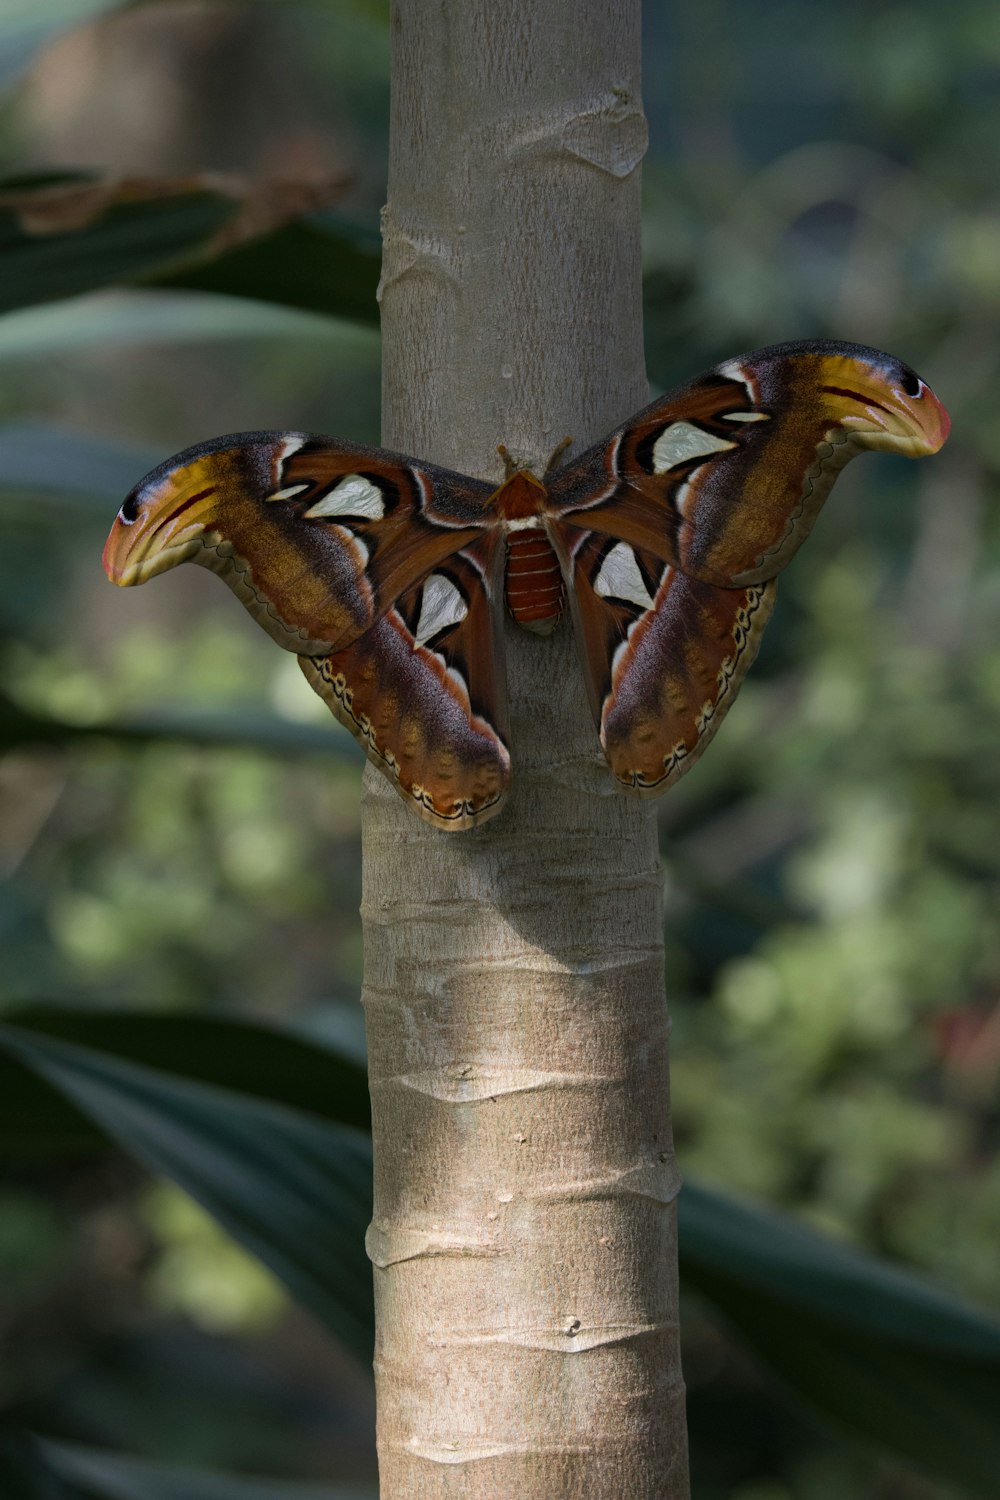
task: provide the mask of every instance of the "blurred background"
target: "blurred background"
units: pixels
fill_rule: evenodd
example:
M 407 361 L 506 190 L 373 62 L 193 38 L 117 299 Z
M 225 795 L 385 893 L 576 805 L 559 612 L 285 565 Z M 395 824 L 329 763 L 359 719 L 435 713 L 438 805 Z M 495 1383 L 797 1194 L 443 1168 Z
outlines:
M 1000 453 L 1000 9 L 984 0 L 899 4 L 844 0 L 834 11 L 770 0 L 647 5 L 644 97 L 652 136 L 644 171 L 647 367 L 659 391 L 740 350 L 795 337 L 838 337 L 885 347 L 917 368 L 952 412 L 953 438 L 941 457 L 918 466 L 875 455 L 850 468 L 783 584 L 760 657 L 710 755 L 661 804 L 676 1130 L 685 1174 L 793 1212 L 813 1228 L 921 1272 L 943 1290 L 1000 1313 L 998 1110 L 1000 1059 L 1000 540 L 994 496 Z M 0 8 L 0 327 L 0 875 L 0 1019 L 111 1008 L 162 1017 L 267 1020 L 350 1057 L 360 1050 L 359 754 L 299 674 L 207 572 L 187 568 L 138 592 L 113 591 L 100 569 L 101 545 L 125 490 L 165 455 L 218 432 L 291 426 L 378 442 L 379 352 L 374 296 L 387 143 L 387 7 L 379 0 L 115 5 L 9 0 Z M 0 1202 L 0 1401 L 16 1427 L 179 1465 L 372 1485 L 374 1413 L 368 1376 L 202 1208 L 107 1145 L 54 1136 L 42 1107 L 34 1135 L 9 1118 Z M 697 1500 L 947 1500 L 968 1493 L 826 1421 L 782 1387 L 693 1295 L 684 1306 Z M 342 257 L 342 283 L 328 286 L 330 255 Z

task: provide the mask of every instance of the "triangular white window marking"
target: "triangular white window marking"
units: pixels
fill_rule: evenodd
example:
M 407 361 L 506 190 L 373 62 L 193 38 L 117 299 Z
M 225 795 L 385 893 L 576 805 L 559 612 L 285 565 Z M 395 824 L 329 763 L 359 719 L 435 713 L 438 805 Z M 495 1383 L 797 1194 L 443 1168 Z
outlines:
M 672 498 L 674 507 L 678 514 L 686 518 L 687 505 L 692 493 L 692 482 L 700 471 L 700 467 L 691 473 L 687 479 L 678 487 Z
M 279 473 L 287 460 L 304 446 L 308 439 L 308 434 L 291 432 L 285 435 L 279 446 L 277 457 Z
M 289 499 L 309 488 L 309 484 L 302 483 L 282 489 L 267 496 L 267 501 L 276 501 Z
M 348 528 L 338 525 L 334 529 L 337 536 L 342 539 L 345 546 L 353 555 L 358 565 L 363 569 L 367 564 L 371 552 L 365 541 Z
M 645 609 L 652 608 L 653 602 L 641 574 L 634 552 L 624 543 L 618 542 L 604 558 L 594 584 L 595 592 L 603 597 L 612 597 L 629 601 Z
M 687 422 L 680 421 L 672 424 L 663 431 L 653 447 L 653 473 L 661 474 L 690 459 L 703 456 L 737 447 L 735 443 L 707 432 Z
M 375 520 L 382 519 L 385 512 L 383 497 L 378 487 L 362 475 L 349 473 L 330 491 L 304 513 L 306 518 L 328 518 L 341 516 Z
M 416 644 L 423 645 L 440 631 L 462 621 L 468 613 L 468 607 L 460 592 L 448 578 L 439 574 L 432 574 L 427 578 L 422 591 L 420 613 L 415 635 Z

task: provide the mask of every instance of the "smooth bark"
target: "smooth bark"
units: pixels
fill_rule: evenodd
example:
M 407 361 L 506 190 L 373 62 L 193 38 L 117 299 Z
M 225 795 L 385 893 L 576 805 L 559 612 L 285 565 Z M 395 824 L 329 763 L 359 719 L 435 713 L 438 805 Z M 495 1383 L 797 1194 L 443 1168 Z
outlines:
M 537 639 L 506 623 L 516 789 L 502 814 L 474 833 L 443 833 L 419 822 L 377 773 L 367 773 L 364 815 L 365 998 L 375 1139 L 375 1210 L 368 1245 L 375 1269 L 380 1472 L 383 1500 L 554 1500 L 682 1500 L 688 1493 L 678 1345 L 674 1206 L 678 1183 L 670 1132 L 659 868 L 652 806 L 617 792 L 598 748 L 567 618 L 552 638 Z M 487 478 L 499 476 L 498 442 L 541 471 L 556 442 L 570 432 L 577 452 L 646 402 L 640 305 L 639 166 L 644 147 L 638 0 L 442 0 L 397 0 L 392 9 L 392 125 L 382 293 L 385 445 Z

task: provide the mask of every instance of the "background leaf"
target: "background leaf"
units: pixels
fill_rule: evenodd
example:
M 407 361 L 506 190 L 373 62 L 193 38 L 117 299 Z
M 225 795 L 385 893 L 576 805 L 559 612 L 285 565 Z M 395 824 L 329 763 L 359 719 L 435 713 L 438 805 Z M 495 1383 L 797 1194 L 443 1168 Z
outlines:
M 81 1484 L 101 1500 L 378 1500 L 375 1490 L 351 1486 L 308 1484 L 211 1473 L 159 1464 L 75 1445 L 45 1441 L 37 1443 L 37 1449 L 54 1474 L 65 1480 Z
M 194 266 L 149 277 L 150 283 L 161 287 L 190 289 L 251 298 L 372 325 L 379 323 L 376 293 L 380 272 L 380 240 L 374 232 L 349 224 L 331 214 L 321 214 L 291 225 L 261 239 Z
M 102 180 L 76 176 L 34 187 L 17 182 L 0 182 L 0 311 L 4 312 L 144 277 L 169 264 L 207 252 L 212 240 L 237 212 L 233 199 L 206 186 L 181 189 L 164 183 L 161 194 L 133 202 Z M 93 194 L 93 209 L 80 211 L 61 222 L 51 204 L 66 196 L 74 207 L 81 194 Z M 50 205 L 45 215 L 38 200 Z M 23 205 L 36 202 L 33 211 Z
M 150 1168 L 171 1178 L 207 1209 L 229 1233 L 273 1270 L 299 1301 L 317 1315 L 361 1361 L 370 1361 L 373 1330 L 371 1271 L 363 1247 L 370 1214 L 371 1180 L 370 1141 L 361 1133 L 272 1103 L 155 1071 L 104 1053 L 4 1025 L 0 1030 L 0 1045 L 69 1097 L 127 1151 Z
M 37 1032 L 23 1026 L 0 1028 L 0 1045 L 66 1096 L 126 1150 L 184 1187 L 364 1359 L 371 1345 L 370 1273 L 362 1248 L 368 1213 L 369 1146 L 364 1138 L 333 1123 L 355 1112 L 363 1075 L 359 1066 L 319 1048 L 311 1065 L 316 1116 L 274 1104 L 290 1087 L 292 1074 L 264 1076 L 267 1097 L 253 1097 L 263 1056 L 241 1027 L 233 1028 L 233 1051 L 246 1053 L 233 1072 L 242 1082 L 225 1089 L 191 1081 L 224 1074 L 228 1021 L 207 1029 L 206 1059 L 192 1067 L 183 1023 L 163 1023 L 164 1052 L 188 1077 L 125 1060 L 131 1045 L 145 1058 L 153 1053 L 157 1028 L 115 1017 L 78 1017 L 51 1011 Z M 894 1268 L 817 1235 L 786 1217 L 689 1183 L 681 1195 L 680 1229 L 682 1283 L 718 1308 L 758 1358 L 826 1416 L 991 1500 L 1000 1466 L 1000 1324 Z M 297 1042 L 284 1053 L 289 1064 L 310 1044 Z M 58 1034 L 88 1039 L 86 1047 L 53 1038 Z M 330 1068 L 331 1088 L 321 1086 L 325 1067 Z
M 331 340 L 331 328 L 320 320 L 292 309 L 204 294 L 163 291 L 158 293 L 114 292 L 87 297 L 53 307 L 28 308 L 8 314 L 0 322 L 0 364 L 47 360 L 64 353 L 79 350 L 107 350 L 142 344 L 182 344 L 281 336 L 314 342 Z
M 0 313 L 118 285 L 157 284 L 247 297 L 371 323 L 378 322 L 375 294 L 380 269 L 378 236 L 332 213 L 297 206 L 322 195 L 322 189 L 305 184 L 264 182 L 257 187 L 225 186 L 209 175 L 184 179 L 105 179 L 75 175 L 0 181 Z
M 5 490 L 51 492 L 90 499 L 97 498 L 106 508 L 108 497 L 127 494 L 139 477 L 155 466 L 162 457 L 152 448 L 112 441 L 38 422 L 24 422 L 0 427 L 0 486 Z
M 778 1374 L 800 1398 L 876 1445 L 885 1445 L 987 1500 L 995 1495 L 1000 1465 L 1000 1324 L 887 1265 L 814 1234 L 783 1216 L 688 1182 L 679 1203 L 679 1237 L 682 1286 L 706 1297 L 764 1364 Z
M 363 757 L 352 737 L 333 720 L 330 726 L 303 724 L 251 711 L 167 710 L 115 721 L 97 722 L 72 722 L 35 714 L 22 708 L 0 691 L 0 746 L 12 747 L 17 745 L 52 746 L 105 739 L 127 745 L 145 745 L 159 743 L 184 743 L 208 748 L 229 746 L 248 747 L 271 753 L 312 754 L 345 757 L 360 764 Z
M 217 1017 L 86 1011 L 35 1006 L 7 1014 L 7 1022 L 45 1038 L 61 1039 L 189 1081 L 211 1084 L 268 1102 L 283 1104 L 363 1130 L 369 1128 L 370 1110 L 365 1070 L 355 1060 L 273 1027 Z M 40 1072 L 21 1062 L 14 1051 L 0 1051 L 0 1151 L 13 1154 L 91 1145 L 106 1138 L 85 1113 L 71 1104 L 72 1096 L 47 1082 Z

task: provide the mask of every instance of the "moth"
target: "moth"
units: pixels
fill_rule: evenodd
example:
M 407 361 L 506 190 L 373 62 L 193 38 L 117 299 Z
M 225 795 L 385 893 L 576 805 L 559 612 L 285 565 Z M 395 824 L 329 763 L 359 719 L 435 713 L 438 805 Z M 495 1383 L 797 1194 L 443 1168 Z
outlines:
M 641 794 L 660 794 L 691 767 L 716 732 L 758 650 L 774 601 L 777 576 L 805 540 L 840 469 L 864 448 L 918 457 L 936 452 L 948 437 L 949 417 L 930 389 L 911 368 L 879 350 L 840 342 L 786 343 L 728 360 L 642 410 L 597 445 L 542 478 L 510 462 L 499 486 L 377 448 L 296 432 L 251 432 L 225 436 L 188 449 L 154 470 L 128 495 L 117 516 L 103 554 L 106 573 L 117 585 L 136 585 L 188 559 L 216 571 L 278 644 L 296 653 L 308 681 L 416 812 L 442 829 L 466 829 L 496 815 L 511 782 L 503 643 L 503 605 L 520 627 L 541 634 L 552 632 L 568 605 L 601 746 L 620 786 Z

